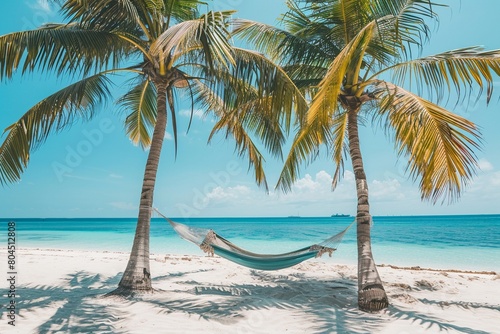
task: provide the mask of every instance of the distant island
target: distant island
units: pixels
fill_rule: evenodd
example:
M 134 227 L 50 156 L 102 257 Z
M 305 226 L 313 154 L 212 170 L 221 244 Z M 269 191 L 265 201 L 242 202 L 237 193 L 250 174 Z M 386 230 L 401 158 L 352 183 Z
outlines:
M 348 214 L 335 214 L 331 215 L 331 217 L 350 217 L 350 215 Z

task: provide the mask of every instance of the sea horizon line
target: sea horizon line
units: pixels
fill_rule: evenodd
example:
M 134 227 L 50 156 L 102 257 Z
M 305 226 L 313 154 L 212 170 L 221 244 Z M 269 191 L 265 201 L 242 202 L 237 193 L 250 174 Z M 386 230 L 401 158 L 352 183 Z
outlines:
M 172 216 L 168 218 L 181 220 L 198 219 L 269 219 L 267 218 L 276 219 L 316 219 L 320 218 L 343 219 L 355 218 L 355 215 L 335 216 L 337 215 L 323 216 L 298 216 L 292 215 L 294 216 L 209 216 L 179 217 Z M 467 214 L 418 214 L 396 215 L 398 214 L 390 215 L 373 215 L 372 218 L 407 218 L 409 217 L 414 218 L 423 217 L 427 218 L 432 217 L 445 217 L 488 216 L 500 216 L 500 213 L 469 213 Z M 133 220 L 138 218 L 134 216 L 124 217 L 110 217 L 103 216 L 99 217 L 0 217 L 0 220 L 79 220 L 86 220 L 90 219 L 94 220 L 101 219 L 109 219 L 118 220 L 122 219 Z M 162 220 L 162 217 L 151 217 L 151 219 Z

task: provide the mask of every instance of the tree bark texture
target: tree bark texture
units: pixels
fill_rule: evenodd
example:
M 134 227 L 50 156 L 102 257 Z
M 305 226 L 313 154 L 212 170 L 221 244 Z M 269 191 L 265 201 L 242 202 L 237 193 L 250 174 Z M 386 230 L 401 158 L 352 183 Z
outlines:
M 157 117 L 146 165 L 145 170 L 141 194 L 137 226 L 132 249 L 127 266 L 119 285 L 119 289 L 129 293 L 138 292 L 148 292 L 152 291 L 150 267 L 150 260 L 149 256 L 151 211 L 153 203 L 154 190 L 161 151 L 167 123 L 166 96 L 167 84 L 162 81 L 155 83 L 157 91 Z
M 357 226 L 358 268 L 358 306 L 361 310 L 369 312 L 374 312 L 388 307 L 388 299 L 374 261 L 371 246 L 371 219 L 368 195 L 368 187 L 359 143 L 358 120 L 358 109 L 348 110 L 348 131 L 349 149 L 352 162 L 356 185 L 357 195 L 357 212 L 356 216 Z

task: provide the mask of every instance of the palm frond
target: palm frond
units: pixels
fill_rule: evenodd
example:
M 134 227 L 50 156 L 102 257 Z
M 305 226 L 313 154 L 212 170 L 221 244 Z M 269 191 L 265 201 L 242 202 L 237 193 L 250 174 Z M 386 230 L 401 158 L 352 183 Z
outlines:
M 330 132 L 329 132 L 323 136 L 326 138 L 327 143 L 332 143 L 330 148 L 333 161 L 336 167 L 333 177 L 332 186 L 332 190 L 334 190 L 342 176 L 342 172 L 344 164 L 344 158 L 346 154 L 348 145 L 347 135 L 348 117 L 348 112 L 344 112 L 336 115 L 332 120 L 330 127 Z
M 314 95 L 314 86 L 318 85 L 325 74 L 329 65 L 334 58 L 340 51 L 336 46 L 329 41 L 325 42 L 324 38 L 304 38 L 268 25 L 252 21 L 244 20 L 237 20 L 235 23 L 235 29 L 234 34 L 242 39 L 246 42 L 254 44 L 256 48 L 279 64 L 283 64 L 284 70 L 298 88 L 303 89 L 304 94 Z
M 308 125 L 317 122 L 321 124 L 329 124 L 332 114 L 338 109 L 338 101 L 344 81 L 348 75 L 351 79 L 346 81 L 354 87 L 357 83 L 359 71 L 364 54 L 373 34 L 375 22 L 372 22 L 363 29 L 342 51 L 335 59 L 330 66 L 327 73 L 319 85 L 320 87 L 309 109 L 307 119 Z
M 318 9 L 321 11 L 321 15 L 330 22 L 335 22 L 340 21 L 338 25 L 337 23 L 332 30 L 338 30 L 335 34 L 339 36 L 344 35 L 344 45 L 346 45 L 352 41 L 363 29 L 373 21 L 373 19 L 370 14 L 370 6 L 373 1 L 367 0 L 345 0 L 343 1 L 331 1 L 331 9 L 326 7 Z
M 315 65 L 303 64 L 298 65 L 287 65 L 283 66 L 283 70 L 290 76 L 297 88 L 311 96 L 314 96 L 320 86 L 320 84 L 326 74 L 328 70 L 328 67 L 319 66 Z
M 84 1 L 78 0 L 57 0 L 61 5 L 61 13 L 72 22 L 79 22 L 89 30 L 130 32 L 135 31 L 142 31 L 141 35 L 145 36 L 147 39 L 151 39 L 151 35 L 160 28 L 155 22 L 160 17 L 161 9 L 157 7 L 162 4 L 152 0 L 145 1 L 133 0 L 88 0 Z
M 249 165 L 249 169 L 253 167 L 255 179 L 259 186 L 263 186 L 268 192 L 268 185 L 264 169 L 264 165 L 265 159 L 246 128 L 250 127 L 255 132 L 264 132 L 261 136 L 271 135 L 275 137 L 274 139 L 266 138 L 270 142 L 282 141 L 283 137 L 279 128 L 279 124 L 275 122 L 271 124 L 277 132 L 265 127 L 267 121 L 259 109 L 255 112 L 251 112 L 254 106 L 252 101 L 246 105 L 239 104 L 237 109 L 230 107 L 223 102 L 223 97 L 220 96 L 210 87 L 198 80 L 194 80 L 193 90 L 197 96 L 197 103 L 202 105 L 208 110 L 214 113 L 218 120 L 212 129 L 208 141 L 210 143 L 214 136 L 220 131 L 224 131 L 226 138 L 234 138 L 236 145 L 236 150 L 239 156 L 247 156 Z M 272 146 L 281 153 L 280 146 Z
M 122 59 L 123 55 L 132 51 L 132 45 L 114 34 L 108 32 L 83 30 L 78 24 L 67 25 L 63 24 L 50 24 L 35 30 L 11 33 L 0 37 L 0 78 L 11 78 L 20 67 L 23 73 L 37 70 L 48 71 L 54 70 L 57 75 L 82 72 L 84 76 L 94 70 L 102 69 L 108 66 L 117 66 Z
M 262 141 L 270 153 L 280 158 L 282 157 L 282 147 L 285 143 L 286 138 L 285 131 L 281 126 L 276 117 L 267 108 L 271 103 L 262 99 L 253 99 L 244 103 L 241 101 L 237 108 L 223 112 L 218 112 L 219 120 L 214 126 L 212 130 L 212 134 L 225 129 L 229 131 L 234 127 L 233 123 L 239 121 L 247 133 L 252 133 L 254 137 Z
M 203 95 L 197 90 L 197 103 L 202 105 L 204 110 L 213 110 L 218 118 L 224 119 L 239 118 L 246 130 L 262 140 L 266 148 L 274 155 L 281 157 L 281 148 L 285 140 L 285 135 L 291 127 L 292 123 L 302 120 L 307 107 L 307 102 L 301 93 L 294 85 L 292 81 L 283 70 L 259 53 L 239 48 L 233 48 L 233 55 L 236 65 L 228 69 L 223 68 L 210 72 L 212 79 L 204 83 Z M 199 75 L 204 78 L 206 71 Z M 218 104 L 222 104 L 222 108 L 218 108 Z
M 412 45 L 421 48 L 424 42 L 428 40 L 430 36 L 431 29 L 427 23 L 433 21 L 437 22 L 438 18 L 434 8 L 443 7 L 447 5 L 428 0 L 380 0 L 373 2 L 372 7 L 373 15 L 377 18 L 380 31 L 380 39 L 385 43 L 395 44 L 396 47 L 404 53 L 411 50 Z
M 212 86 L 203 83 L 198 80 L 194 80 L 193 90 L 197 97 L 196 103 L 201 105 L 205 109 L 213 113 L 218 120 L 212 129 L 208 142 L 212 140 L 216 133 L 225 132 L 225 137 L 234 139 L 238 155 L 248 157 L 249 168 L 253 169 L 256 182 L 260 186 L 264 186 L 268 192 L 268 186 L 264 168 L 264 158 L 253 138 L 263 141 L 270 151 L 275 155 L 281 156 L 281 147 L 285 139 L 279 123 L 273 120 L 277 117 L 268 118 L 269 113 L 259 106 L 266 106 L 257 97 L 256 91 L 240 80 L 229 80 L 225 90 L 218 92 L 226 95 L 225 100 L 229 94 L 233 94 L 241 88 L 247 87 L 245 95 L 239 95 L 238 100 L 234 100 L 232 104 L 224 103 L 224 97 L 220 96 Z M 219 72 L 219 78 L 221 82 L 232 77 L 229 73 L 223 74 Z
M 444 95 L 454 88 L 457 95 L 458 99 L 470 93 L 470 88 L 475 84 L 479 86 L 478 97 L 482 92 L 485 87 L 488 103 L 493 93 L 494 74 L 500 76 L 500 50 L 484 51 L 479 47 L 469 47 L 442 53 L 435 55 L 409 61 L 398 64 L 388 69 L 394 72 L 393 78 L 395 82 L 400 85 L 404 84 L 411 77 L 413 80 L 412 84 L 416 84 L 419 94 L 426 88 L 431 96 L 435 96 L 438 101 L 442 99 Z
M 239 155 L 242 156 L 247 155 L 249 162 L 249 168 L 253 167 L 255 179 L 259 186 L 264 186 L 266 192 L 269 190 L 264 168 L 265 159 L 252 138 L 252 137 L 246 130 L 237 113 L 227 112 L 223 118 L 222 118 L 215 124 L 208 141 L 210 142 L 214 135 L 221 129 L 225 129 L 226 133 L 226 138 L 231 137 L 233 138 L 236 144 L 236 149 Z
M 239 48 L 233 48 L 233 53 L 236 64 L 231 72 L 231 76 L 236 79 L 256 87 L 257 91 L 257 98 L 269 104 L 266 107 L 262 106 L 265 110 L 269 110 L 270 113 L 278 116 L 276 120 L 283 123 L 286 129 L 290 128 L 293 116 L 298 121 L 302 120 L 307 109 L 308 104 L 301 92 L 295 85 L 293 81 L 282 68 L 278 66 L 263 55 L 259 53 L 245 49 Z M 245 92 L 244 91 L 236 93 L 241 94 Z
M 205 84 L 198 83 L 196 87 L 197 103 L 202 103 L 205 109 L 213 111 L 218 120 L 213 128 L 210 139 L 218 132 L 225 131 L 226 137 L 232 137 L 236 142 L 237 150 L 240 155 L 246 154 L 249 159 L 249 165 L 253 166 L 257 183 L 267 185 L 263 168 L 263 157 L 253 139 L 257 138 L 262 141 L 267 150 L 276 156 L 282 157 L 282 148 L 285 143 L 287 133 L 293 122 L 301 122 L 308 103 L 303 96 L 283 70 L 259 53 L 239 48 L 233 48 L 234 66 L 228 69 L 222 68 L 215 72 L 211 72 L 213 79 Z
M 98 106 L 111 96 L 108 87 L 110 83 L 109 79 L 103 75 L 99 74 L 74 83 L 42 100 L 25 113 L 20 119 L 5 130 L 7 136 L 0 149 L 0 181 L 2 185 L 20 180 L 20 176 L 29 162 L 30 153 L 43 143 L 51 132 L 57 132 L 70 125 L 78 118 L 86 120 L 92 118 Z
M 477 167 L 477 163 L 474 150 L 479 148 L 480 133 L 474 123 L 393 84 L 388 82 L 379 82 L 376 95 L 380 99 L 381 113 L 387 120 L 386 127 L 393 130 L 399 155 L 408 156 L 408 169 L 411 177 L 415 180 L 420 178 L 420 188 L 423 199 L 431 200 L 435 203 L 439 198 L 448 199 L 450 202 L 456 200 L 461 193 L 463 188 L 474 174 Z
M 342 112 L 334 115 L 332 119 L 326 124 L 318 124 L 320 123 L 308 124 L 301 128 L 295 137 L 284 165 L 279 177 L 276 187 L 284 192 L 290 192 L 293 184 L 300 175 L 300 166 L 305 162 L 307 163 L 313 161 L 318 155 L 320 146 L 324 144 L 328 145 L 329 152 L 336 167 L 333 177 L 332 186 L 332 190 L 335 189 L 342 175 L 347 146 L 347 127 L 348 123 L 347 116 L 347 112 Z
M 172 125 L 174 141 L 174 151 L 175 157 L 177 157 L 178 145 L 178 132 L 177 121 L 176 110 L 174 101 L 174 97 L 172 88 L 168 88 L 166 92 L 167 98 L 167 103 L 168 103 L 172 121 Z M 188 125 L 188 129 L 189 127 L 191 125 Z
M 119 99 L 117 102 L 121 107 L 129 113 L 125 121 L 126 133 L 135 145 L 140 144 L 143 149 L 144 149 L 150 146 L 152 133 L 156 120 L 157 105 L 156 104 L 156 91 L 154 86 L 148 80 L 144 80 Z
M 313 160 L 319 150 L 319 146 L 327 141 L 327 137 L 329 132 L 328 126 L 317 124 L 309 124 L 305 127 L 302 127 L 295 137 L 279 177 L 275 188 L 279 189 L 285 193 L 291 191 L 293 183 L 295 182 L 300 174 L 300 168 L 301 164 L 309 159 Z
M 329 28 L 328 36 L 332 38 L 340 46 L 344 46 L 350 42 L 368 23 L 374 20 L 371 14 L 370 7 L 373 1 L 371 0 L 317 0 L 313 1 L 307 0 L 290 0 L 286 2 L 289 10 L 284 16 L 284 21 L 288 30 L 292 31 L 296 34 L 299 33 L 305 36 L 312 36 L 315 29 L 321 26 Z M 312 22 L 309 25 L 308 21 Z
M 242 19 L 233 20 L 234 31 L 233 29 L 233 35 L 253 45 L 267 56 L 277 62 L 289 64 L 315 64 L 325 66 L 329 65 L 324 60 L 331 60 L 341 50 L 334 46 L 332 51 L 332 43 L 327 43 L 323 40 L 303 38 L 290 32 L 282 30 L 273 26 L 258 22 Z
M 198 8 L 201 4 L 206 4 L 202 1 L 198 0 L 185 0 L 181 1 L 161 0 L 156 0 L 164 3 L 164 10 L 163 15 L 170 20 L 172 19 L 176 22 L 188 21 L 193 19 L 197 16 Z M 171 26 L 167 24 L 167 27 Z
M 232 63 L 231 48 L 228 41 L 229 33 L 227 29 L 229 17 L 234 11 L 226 11 L 224 12 L 210 12 L 195 20 L 185 21 L 177 24 L 164 31 L 151 45 L 151 53 L 155 55 L 161 55 L 164 59 L 168 59 L 174 55 L 181 55 L 194 49 L 202 48 L 204 51 L 203 55 L 210 67 L 215 63 L 225 64 L 229 62 Z

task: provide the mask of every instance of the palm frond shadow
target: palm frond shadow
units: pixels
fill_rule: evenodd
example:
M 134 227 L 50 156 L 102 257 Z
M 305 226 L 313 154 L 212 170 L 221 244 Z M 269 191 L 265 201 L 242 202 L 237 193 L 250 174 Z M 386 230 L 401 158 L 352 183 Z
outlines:
M 455 306 L 462 309 L 477 309 L 482 308 L 489 309 L 491 310 L 500 312 L 500 306 L 498 305 L 492 305 L 485 303 L 464 302 L 448 301 L 429 300 L 424 298 L 425 299 L 420 299 L 421 302 L 428 305 L 433 305 L 441 307 L 450 307 Z
M 310 331 L 316 333 L 331 333 L 331 331 L 348 329 L 350 333 L 366 333 L 368 322 L 371 327 L 371 331 L 377 331 L 384 322 L 380 317 L 362 312 L 357 309 L 357 284 L 354 280 L 346 279 L 327 281 L 320 281 L 308 278 L 300 274 L 282 276 L 259 271 L 251 271 L 252 279 L 260 282 L 257 284 L 214 285 L 193 281 L 178 282 L 187 288 L 183 290 L 176 290 L 137 297 L 143 302 L 151 304 L 161 309 L 165 313 L 181 312 L 201 318 L 226 324 L 235 324 L 243 319 L 243 311 L 259 311 L 267 313 L 277 310 L 294 310 L 305 314 L 313 319 Z M 318 291 L 318 287 L 323 287 L 323 291 Z
M 120 278 L 121 274 L 109 278 L 105 278 L 98 274 L 91 274 L 81 271 L 68 275 L 67 279 L 68 283 L 61 286 L 32 286 L 20 287 L 17 301 L 20 311 L 19 315 L 21 319 L 28 316 L 28 314 L 42 308 L 57 306 L 56 312 L 37 327 L 35 333 L 101 333 L 106 332 L 125 333 L 116 325 L 120 318 L 127 317 L 125 313 L 117 308 L 112 308 L 102 303 L 96 302 L 97 298 L 109 291 L 111 287 L 116 286 Z
M 430 311 L 428 314 L 392 304 L 384 313 L 371 314 L 359 311 L 357 307 L 357 278 L 343 276 L 326 280 L 312 279 L 301 273 L 282 275 L 277 272 L 251 271 L 251 276 L 253 281 L 258 281 L 258 284 L 223 284 L 219 285 L 195 280 L 176 282 L 186 289 L 181 289 L 140 297 L 141 301 L 158 307 L 164 313 L 181 312 L 207 320 L 228 324 L 240 324 L 244 317 L 245 311 L 257 311 L 269 313 L 277 309 L 297 311 L 307 316 L 313 326 L 308 330 L 312 333 L 323 333 L 342 332 L 357 333 L 378 332 L 382 331 L 387 322 L 395 319 L 407 321 L 420 327 L 437 328 L 440 332 L 453 331 L 477 334 L 485 334 L 485 331 L 457 324 L 444 317 L 440 317 L 436 307 L 485 308 L 498 311 L 499 307 L 485 304 L 432 300 L 410 297 L 412 299 L 428 306 Z M 157 283 L 175 278 L 169 275 L 163 278 L 158 278 Z
M 199 269 L 198 270 L 179 272 L 172 272 L 168 274 L 160 276 L 154 277 L 150 280 L 152 280 L 152 282 L 157 282 L 168 279 L 181 277 L 186 276 L 193 274 L 205 272 L 212 271 L 214 270 L 203 269 Z
M 472 334 L 487 334 L 491 332 L 481 330 L 477 330 L 469 327 L 461 326 L 445 320 L 445 319 L 433 316 L 415 311 L 405 310 L 391 305 L 389 309 L 392 317 L 401 319 L 405 319 L 414 323 L 419 323 L 420 327 L 424 327 L 427 329 L 434 328 L 434 330 L 437 328 L 439 332 L 443 332 L 444 333 L 452 331 L 452 332 Z
M 153 307 L 158 314 L 177 314 L 181 313 L 230 326 L 237 332 L 238 326 L 247 326 L 244 330 L 258 328 L 250 326 L 265 326 L 265 321 L 259 324 L 251 324 L 252 317 L 271 318 L 279 318 L 279 311 L 284 310 L 302 314 L 297 318 L 313 325 L 307 332 L 316 333 L 349 332 L 354 333 L 381 332 L 388 321 L 401 320 L 416 324 L 420 327 L 433 328 L 443 332 L 452 331 L 477 334 L 485 334 L 485 331 L 460 325 L 440 316 L 436 309 L 444 307 L 473 308 L 484 308 L 495 311 L 500 311 L 500 307 L 488 304 L 433 300 L 408 296 L 413 302 L 419 302 L 435 310 L 428 313 L 411 309 L 411 304 L 403 304 L 393 303 L 385 313 L 371 314 L 359 311 L 357 307 L 357 282 L 355 277 L 340 276 L 327 280 L 319 280 L 300 273 L 291 273 L 284 275 L 279 272 L 250 271 L 251 282 L 256 283 L 234 284 L 227 282 L 216 284 L 202 279 L 203 273 L 211 270 L 200 268 L 187 272 L 172 273 L 154 278 L 155 285 L 160 286 L 164 283 L 175 286 L 167 290 L 157 290 L 152 294 L 137 295 L 127 298 L 102 298 L 117 285 L 121 277 L 121 273 L 111 277 L 106 277 L 81 271 L 66 276 L 66 282 L 57 286 L 20 286 L 18 300 L 21 319 L 40 309 L 52 307 L 56 308 L 56 312 L 42 322 L 33 333 L 56 333 L 60 332 L 91 333 L 125 333 L 127 328 L 120 323 L 133 315 L 126 309 L 134 303 L 143 303 Z M 396 291 L 391 295 L 396 299 Z

